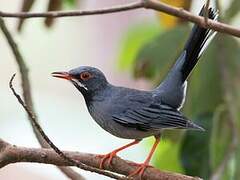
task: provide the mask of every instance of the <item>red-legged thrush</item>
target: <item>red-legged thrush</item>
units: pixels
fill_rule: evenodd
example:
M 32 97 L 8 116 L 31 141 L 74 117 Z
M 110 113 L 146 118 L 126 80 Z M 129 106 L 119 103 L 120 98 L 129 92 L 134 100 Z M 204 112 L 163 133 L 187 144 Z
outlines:
M 147 158 L 143 164 L 139 164 L 138 169 L 129 175 L 131 176 L 139 174 L 141 177 L 151 158 L 160 140 L 160 136 L 163 129 L 183 129 L 204 130 L 203 128 L 197 125 L 188 119 L 179 111 L 184 103 L 187 85 L 187 79 L 205 49 L 215 34 L 212 30 L 195 25 L 194 25 L 189 38 L 181 54 L 172 68 L 162 83 L 158 87 L 151 91 L 145 91 L 115 86 L 109 83 L 103 73 L 99 70 L 93 67 L 83 66 L 73 69 L 68 72 L 56 72 L 52 73 L 52 76 L 69 80 L 82 94 L 85 100 L 89 112 L 94 120 L 104 129 L 113 135 L 122 138 L 131 139 L 135 139 L 134 141 L 107 154 L 102 156 L 100 168 L 103 168 L 104 161 L 108 159 L 108 163 L 111 163 L 112 158 L 120 151 L 137 143 L 146 137 L 155 136 L 156 140 Z M 216 20 L 219 14 L 212 8 L 210 8 L 208 14 L 208 19 Z M 205 7 L 201 9 L 200 15 L 203 16 Z

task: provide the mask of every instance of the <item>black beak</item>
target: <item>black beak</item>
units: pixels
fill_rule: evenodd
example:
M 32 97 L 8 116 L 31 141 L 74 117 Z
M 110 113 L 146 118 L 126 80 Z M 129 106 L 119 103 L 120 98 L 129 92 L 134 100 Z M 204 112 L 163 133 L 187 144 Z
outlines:
M 71 80 L 72 79 L 71 75 L 67 72 L 55 72 L 51 73 L 52 76 L 58 78 L 66 79 L 67 80 Z

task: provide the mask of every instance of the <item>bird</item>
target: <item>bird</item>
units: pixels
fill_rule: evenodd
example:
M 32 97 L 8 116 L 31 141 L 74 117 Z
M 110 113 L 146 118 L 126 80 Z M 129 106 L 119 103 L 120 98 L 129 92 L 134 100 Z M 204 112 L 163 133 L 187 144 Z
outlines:
M 81 66 L 68 71 L 63 71 L 53 72 L 52 76 L 70 81 L 82 94 L 91 117 L 105 130 L 111 134 L 120 138 L 128 139 L 132 139 L 132 142 L 113 151 L 104 155 L 100 155 L 101 159 L 100 168 L 103 168 L 106 159 L 109 165 L 112 161 L 113 157 L 119 152 L 129 147 L 139 143 L 143 139 L 147 137 L 154 136 L 155 140 L 150 152 L 145 161 L 140 164 L 136 164 L 139 166 L 128 176 L 134 176 L 138 175 L 142 177 L 146 168 L 148 167 L 155 150 L 160 141 L 162 133 L 165 129 L 183 129 L 204 131 L 204 129 L 189 119 L 180 111 L 184 104 L 186 95 L 187 85 L 187 79 L 210 42 L 217 33 L 213 30 L 195 24 L 191 31 L 188 39 L 180 55 L 164 79 L 157 87 L 152 90 L 141 90 L 117 86 L 110 84 L 102 71 L 94 67 L 88 66 Z M 204 16 L 207 10 L 206 16 L 212 20 L 217 21 L 218 15 L 218 11 L 212 7 L 205 9 L 204 5 L 199 14 L 200 16 Z

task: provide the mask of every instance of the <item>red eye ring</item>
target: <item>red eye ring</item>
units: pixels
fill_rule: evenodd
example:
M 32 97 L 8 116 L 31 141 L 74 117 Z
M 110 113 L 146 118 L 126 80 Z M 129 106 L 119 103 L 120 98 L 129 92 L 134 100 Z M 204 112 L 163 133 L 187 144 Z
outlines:
M 92 77 L 91 73 L 87 72 L 83 72 L 80 74 L 80 78 L 85 81 L 91 78 Z

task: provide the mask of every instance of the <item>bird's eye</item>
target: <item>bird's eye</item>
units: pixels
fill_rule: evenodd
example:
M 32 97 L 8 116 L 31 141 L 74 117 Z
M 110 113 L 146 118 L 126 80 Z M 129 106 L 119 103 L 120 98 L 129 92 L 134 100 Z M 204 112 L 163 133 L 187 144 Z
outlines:
M 88 72 L 84 72 L 80 74 L 80 78 L 85 81 L 91 78 L 93 76 Z

